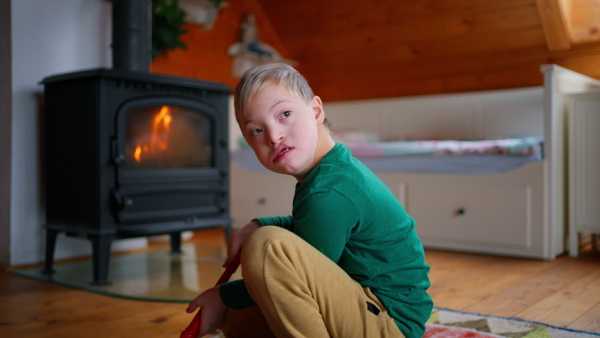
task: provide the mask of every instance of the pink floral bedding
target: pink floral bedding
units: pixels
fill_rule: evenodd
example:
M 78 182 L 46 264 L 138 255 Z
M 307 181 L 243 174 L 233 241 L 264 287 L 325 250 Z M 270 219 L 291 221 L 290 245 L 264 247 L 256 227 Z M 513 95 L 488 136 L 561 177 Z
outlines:
M 495 155 L 528 156 L 541 155 L 543 139 L 542 137 L 523 137 L 519 138 L 512 138 L 488 140 L 463 141 L 451 140 L 431 140 L 409 141 L 377 142 L 365 142 L 339 141 L 347 146 L 356 157 L 390 157 L 412 155 L 425 155 L 442 156 L 465 155 Z

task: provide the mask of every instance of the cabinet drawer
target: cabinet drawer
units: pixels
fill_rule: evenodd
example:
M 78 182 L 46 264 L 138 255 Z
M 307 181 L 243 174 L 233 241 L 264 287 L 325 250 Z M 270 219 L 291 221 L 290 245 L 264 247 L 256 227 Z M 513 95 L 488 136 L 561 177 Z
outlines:
M 406 209 L 416 221 L 416 230 L 424 243 L 433 242 L 451 247 L 456 245 L 478 247 L 495 247 L 527 249 L 531 244 L 530 188 L 526 186 L 500 186 L 438 185 L 422 183 L 408 184 L 406 205 Z

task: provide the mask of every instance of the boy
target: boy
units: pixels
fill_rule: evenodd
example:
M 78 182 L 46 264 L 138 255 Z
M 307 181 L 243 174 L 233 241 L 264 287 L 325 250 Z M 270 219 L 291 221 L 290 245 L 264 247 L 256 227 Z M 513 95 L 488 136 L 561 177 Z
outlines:
M 246 140 L 266 168 L 277 173 L 291 175 L 297 179 L 292 216 L 255 219 L 234 234 L 229 242 L 227 266 L 242 248 L 242 280 L 229 282 L 206 291 L 189 304 L 187 312 L 203 307 L 200 335 L 222 328 L 227 337 L 421 337 L 433 304 L 426 291 L 430 285 L 428 277 L 429 267 L 424 261 L 423 247 L 414 229 L 414 220 L 408 215 L 390 190 L 344 146 L 333 141 L 327 127 L 321 98 L 315 96 L 303 77 L 293 68 L 284 64 L 268 64 L 247 70 L 235 91 L 235 108 L 237 121 Z

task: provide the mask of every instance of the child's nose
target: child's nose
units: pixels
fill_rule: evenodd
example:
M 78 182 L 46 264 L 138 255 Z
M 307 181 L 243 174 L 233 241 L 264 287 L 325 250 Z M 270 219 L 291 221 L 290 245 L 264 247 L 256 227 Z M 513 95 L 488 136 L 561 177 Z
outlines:
M 284 136 L 282 132 L 275 130 L 269 130 L 268 132 L 268 136 L 269 144 L 271 145 L 275 145 L 279 144 L 283 140 Z

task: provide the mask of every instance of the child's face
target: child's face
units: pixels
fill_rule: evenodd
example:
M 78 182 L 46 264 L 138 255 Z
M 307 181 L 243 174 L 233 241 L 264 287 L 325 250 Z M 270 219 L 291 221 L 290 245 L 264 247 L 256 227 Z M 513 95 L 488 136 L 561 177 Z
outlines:
M 324 117 L 321 100 L 316 96 L 308 103 L 292 93 L 286 86 L 275 83 L 271 83 L 251 96 L 248 102 L 245 114 L 239 118 L 240 127 L 246 140 L 256 154 L 260 162 L 268 169 L 278 173 L 292 175 L 300 181 L 317 165 L 316 152 L 318 141 L 318 125 L 323 123 Z

